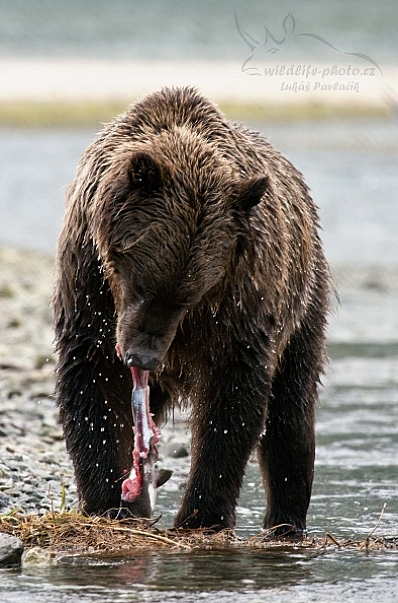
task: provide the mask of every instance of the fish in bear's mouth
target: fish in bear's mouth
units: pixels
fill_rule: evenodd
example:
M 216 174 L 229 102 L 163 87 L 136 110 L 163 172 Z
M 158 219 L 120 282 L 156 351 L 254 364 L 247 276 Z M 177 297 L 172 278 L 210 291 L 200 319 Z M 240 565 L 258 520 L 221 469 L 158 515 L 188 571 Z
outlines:
M 122 484 L 120 507 L 117 517 L 124 518 L 129 516 L 144 517 L 150 518 L 154 510 L 156 499 L 156 489 L 165 483 L 172 476 L 172 471 L 157 468 L 156 464 L 158 457 L 157 445 L 160 439 L 161 431 L 154 421 L 150 408 L 149 370 L 144 370 L 134 366 L 130 366 L 133 384 L 131 400 L 133 420 L 134 446 L 132 454 L 133 464 Z M 117 344 L 116 349 L 119 359 L 121 356 L 120 349 Z

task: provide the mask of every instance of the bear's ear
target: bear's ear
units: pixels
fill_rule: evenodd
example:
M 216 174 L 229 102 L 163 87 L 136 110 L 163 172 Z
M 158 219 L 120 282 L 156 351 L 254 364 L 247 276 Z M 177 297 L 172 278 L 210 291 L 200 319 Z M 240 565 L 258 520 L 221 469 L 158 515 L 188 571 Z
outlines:
M 264 194 L 270 186 L 270 180 L 268 175 L 263 175 L 265 176 L 251 178 L 241 183 L 235 204 L 241 209 L 245 211 L 248 211 L 260 202 Z
M 161 186 L 164 176 L 164 170 L 160 164 L 148 153 L 140 151 L 134 154 L 131 158 L 128 171 L 129 181 L 132 188 L 150 190 L 158 190 Z

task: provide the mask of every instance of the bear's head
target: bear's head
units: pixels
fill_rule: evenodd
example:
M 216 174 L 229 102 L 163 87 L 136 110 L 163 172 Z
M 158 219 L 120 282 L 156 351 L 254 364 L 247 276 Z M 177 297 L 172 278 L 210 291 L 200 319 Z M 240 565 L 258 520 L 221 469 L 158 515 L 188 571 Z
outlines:
M 121 357 L 127 365 L 154 371 L 161 365 L 178 327 L 188 312 L 192 311 L 206 296 L 210 299 L 223 289 L 226 279 L 231 280 L 231 276 L 244 246 L 244 238 L 248 236 L 251 209 L 260 201 L 268 186 L 267 175 L 238 180 L 227 162 L 216 155 L 212 149 L 180 134 L 173 142 L 135 145 L 118 150 L 100 182 L 89 213 L 92 235 L 104 265 L 104 270 L 114 297 L 117 315 L 117 342 Z

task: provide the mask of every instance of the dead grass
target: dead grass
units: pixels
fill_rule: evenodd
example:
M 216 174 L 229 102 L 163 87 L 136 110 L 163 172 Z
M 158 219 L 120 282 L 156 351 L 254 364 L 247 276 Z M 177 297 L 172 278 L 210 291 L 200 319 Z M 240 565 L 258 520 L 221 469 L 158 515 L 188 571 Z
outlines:
M 21 539 L 26 550 L 35 547 L 41 547 L 56 555 L 65 554 L 105 556 L 116 555 L 127 555 L 138 550 L 171 550 L 190 551 L 200 548 L 204 549 L 225 547 L 256 548 L 291 548 L 320 550 L 325 549 L 346 549 L 369 550 L 398 549 L 398 538 L 374 537 L 374 532 L 378 525 L 363 539 L 339 540 L 329 533 L 323 539 L 316 538 L 291 541 L 287 539 L 278 541 L 269 539 L 266 531 L 245 540 L 237 538 L 232 531 L 214 532 L 210 530 L 190 530 L 176 529 L 163 531 L 156 528 L 153 521 L 128 519 L 121 521 L 97 517 L 88 517 L 72 512 L 59 513 L 51 512 L 45 515 L 26 515 L 15 513 L 0 515 L 0 531 L 13 535 Z
M 31 127 L 35 128 L 74 127 L 94 127 L 98 128 L 98 124 L 107 123 L 117 115 L 125 111 L 134 99 L 122 99 L 117 101 L 87 101 L 83 100 L 72 102 L 50 101 L 46 102 L 24 101 L 0 101 L 0 127 Z M 386 118 L 390 117 L 390 111 L 386 108 L 369 107 L 355 104 L 339 105 L 316 103 L 317 102 L 282 104 L 278 103 L 222 102 L 219 106 L 229 118 L 254 122 L 267 121 L 278 121 L 285 122 L 305 119 L 317 121 L 338 117 L 342 119 L 353 119 L 375 117 Z

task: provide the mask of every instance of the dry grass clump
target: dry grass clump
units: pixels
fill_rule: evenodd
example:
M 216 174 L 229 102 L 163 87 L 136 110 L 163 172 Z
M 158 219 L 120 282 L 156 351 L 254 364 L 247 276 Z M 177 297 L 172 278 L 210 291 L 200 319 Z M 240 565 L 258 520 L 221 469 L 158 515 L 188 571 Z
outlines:
M 116 520 L 99 517 L 88 517 L 72 512 L 51 512 L 44 515 L 26 515 L 15 513 L 0 515 L 0 531 L 13 535 L 21 539 L 25 548 L 40 547 L 46 549 L 55 554 L 67 554 L 106 556 L 113 555 L 124 555 L 144 549 L 151 550 L 173 549 L 190 551 L 199 548 L 246 547 L 259 548 L 291 548 L 323 550 L 329 548 L 367 550 L 398 549 L 398 537 L 389 538 L 372 536 L 378 525 L 362 540 L 351 539 L 340 541 L 330 534 L 326 534 L 325 538 L 317 538 L 298 540 L 271 540 L 265 532 L 244 540 L 236 537 L 232 531 L 213 532 L 209 530 L 191 530 L 175 529 L 163 531 L 156 528 L 153 521 L 132 519 Z
M 196 547 L 205 545 L 238 541 L 232 533 L 227 531 L 217 533 L 210 530 L 173 530 L 163 531 L 156 528 L 153 520 L 133 519 L 116 520 L 103 517 L 87 517 L 74 512 L 50 512 L 44 515 L 26 515 L 15 513 L 0 515 L 0 532 L 11 534 L 21 539 L 26 549 L 34 547 L 46 548 L 56 553 L 63 553 L 113 555 L 119 553 L 125 554 L 138 549 L 180 549 L 191 550 Z
M 142 520 L 116 520 L 100 517 L 87 517 L 77 513 L 67 512 L 58 513 L 50 512 L 44 515 L 34 515 L 8 514 L 0 517 L 0 530 L 20 538 L 26 548 L 37 547 L 48 548 L 55 552 L 71 552 L 82 554 L 89 552 L 91 554 L 113 554 L 131 549 L 144 548 L 169 548 L 184 546 L 166 535 Z

